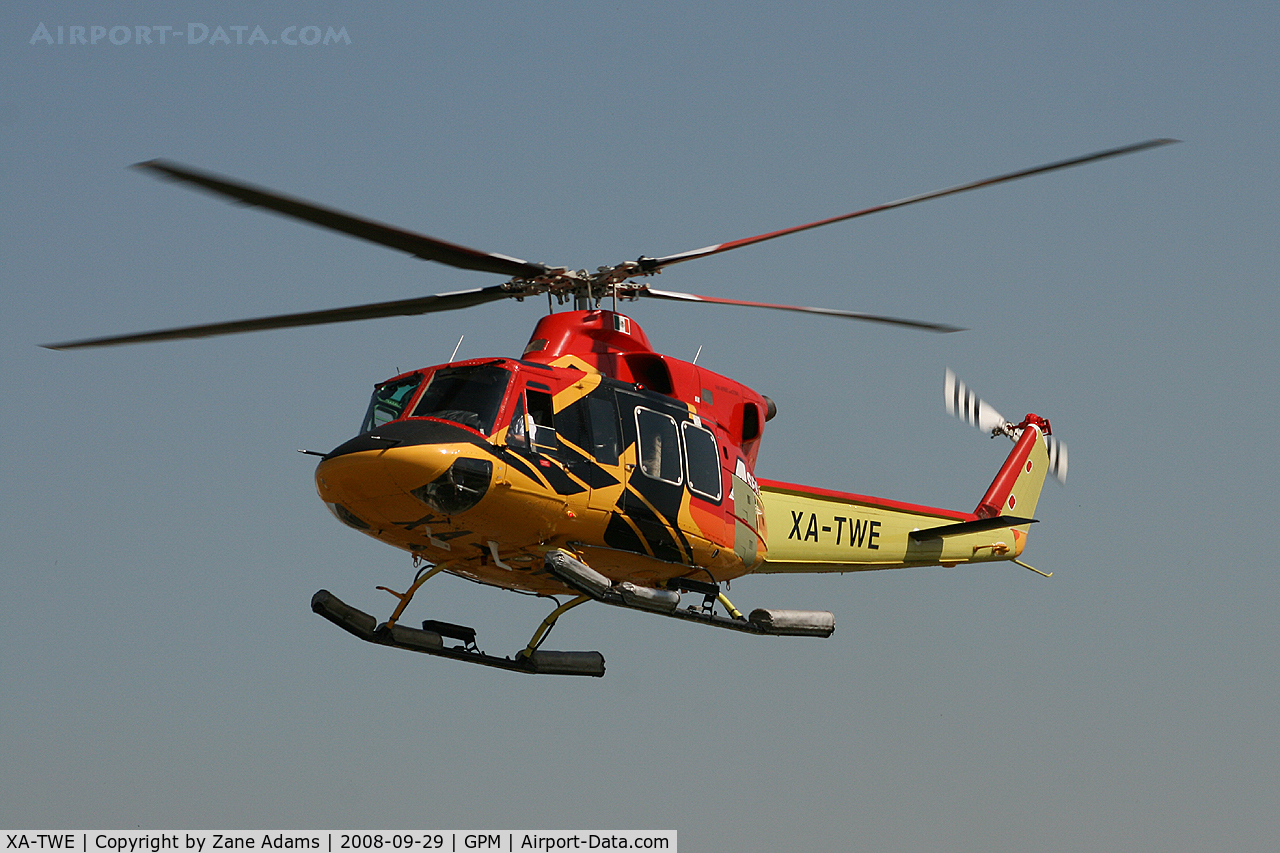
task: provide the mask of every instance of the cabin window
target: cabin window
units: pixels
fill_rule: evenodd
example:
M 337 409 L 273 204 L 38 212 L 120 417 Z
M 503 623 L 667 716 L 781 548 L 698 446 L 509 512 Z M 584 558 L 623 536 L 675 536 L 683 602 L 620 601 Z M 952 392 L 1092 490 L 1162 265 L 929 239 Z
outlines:
M 722 480 L 717 448 L 714 436 L 711 432 L 690 422 L 682 423 L 684 435 L 686 462 L 690 490 L 714 502 L 719 502 L 722 491 Z
M 558 437 L 562 443 L 578 449 L 587 454 L 591 454 L 592 442 L 592 432 L 589 412 L 586 405 L 587 400 L 583 399 L 568 406 L 555 414 L 554 420 Z
M 561 442 L 572 445 L 602 464 L 618 465 L 620 446 L 617 409 L 611 392 L 597 392 L 592 396 L 584 397 L 555 414 L 556 431 Z
M 474 367 L 443 368 L 435 372 L 413 412 L 413 416 L 438 418 L 472 428 L 486 435 L 491 433 L 510 378 L 509 372 L 497 366 L 486 365 Z
M 636 408 L 635 413 L 637 428 L 637 440 L 640 470 L 648 477 L 677 485 L 682 482 L 681 460 L 679 434 L 675 418 L 646 408 Z
M 617 465 L 621 449 L 617 408 L 612 393 L 607 396 L 593 396 L 586 398 L 592 434 L 592 449 L 595 459 L 602 464 Z
M 376 387 L 361 428 L 361 434 L 369 432 L 401 416 L 423 378 L 422 374 L 414 374 L 410 377 L 385 383 Z

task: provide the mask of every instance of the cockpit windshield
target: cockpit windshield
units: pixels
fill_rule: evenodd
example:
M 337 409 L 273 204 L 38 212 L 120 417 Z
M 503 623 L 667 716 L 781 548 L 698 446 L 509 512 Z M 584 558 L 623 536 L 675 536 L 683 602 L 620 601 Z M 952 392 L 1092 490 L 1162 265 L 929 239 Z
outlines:
M 385 383 L 375 388 L 374 392 L 361 429 L 361 434 L 367 433 L 401 416 L 423 378 L 422 374 L 416 373 L 408 377 Z
M 486 435 L 491 434 L 511 376 L 508 371 L 496 365 L 475 366 L 441 369 L 435 372 L 412 413 L 413 417 L 432 417 L 450 421 L 473 428 Z

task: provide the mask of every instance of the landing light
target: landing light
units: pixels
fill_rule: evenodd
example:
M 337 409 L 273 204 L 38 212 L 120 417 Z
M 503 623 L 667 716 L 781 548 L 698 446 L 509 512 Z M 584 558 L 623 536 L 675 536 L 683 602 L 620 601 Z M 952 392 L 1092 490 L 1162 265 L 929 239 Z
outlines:
M 411 491 L 412 495 L 437 511 L 449 515 L 463 512 L 475 506 L 486 494 L 492 476 L 492 463 L 487 460 L 460 457 L 442 475 L 432 482 Z
M 326 502 L 326 505 L 333 515 L 342 523 L 354 529 L 361 531 L 368 531 L 372 526 L 361 519 L 341 504 Z

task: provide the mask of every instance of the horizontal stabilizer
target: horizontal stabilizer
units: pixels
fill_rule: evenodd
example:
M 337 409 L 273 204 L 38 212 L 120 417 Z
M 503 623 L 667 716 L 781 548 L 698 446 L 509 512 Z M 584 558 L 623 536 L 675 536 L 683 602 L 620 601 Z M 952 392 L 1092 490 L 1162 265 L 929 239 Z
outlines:
M 950 536 L 976 533 L 994 529 L 999 529 L 1020 526 L 1025 524 L 1036 523 L 1036 519 L 1005 515 L 994 516 L 994 517 L 974 520 L 920 530 L 915 530 L 909 533 L 910 538 L 916 541 L 920 541 Z

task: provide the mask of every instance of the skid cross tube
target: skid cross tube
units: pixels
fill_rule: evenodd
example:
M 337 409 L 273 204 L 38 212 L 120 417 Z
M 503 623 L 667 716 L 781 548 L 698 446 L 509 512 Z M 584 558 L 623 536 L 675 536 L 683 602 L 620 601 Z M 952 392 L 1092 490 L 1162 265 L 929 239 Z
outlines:
M 387 587 L 381 586 L 375 587 L 379 590 L 385 591 L 398 599 L 399 603 L 386 623 L 392 625 L 396 623 L 418 589 L 428 580 L 445 569 L 445 564 L 440 564 L 418 573 L 412 584 L 405 593 L 398 593 Z
M 528 659 L 535 652 L 554 626 L 559 617 L 569 610 L 591 599 L 588 595 L 583 594 L 556 608 L 541 624 L 534 634 L 526 648 L 518 653 L 517 657 Z

